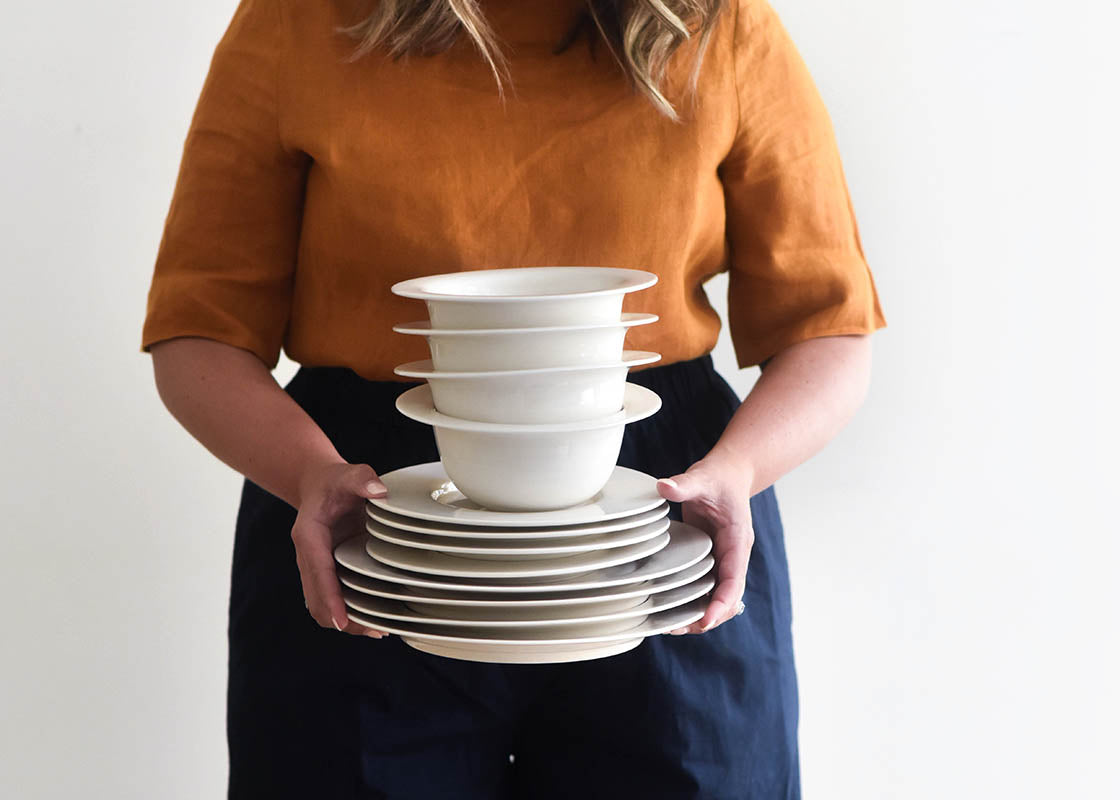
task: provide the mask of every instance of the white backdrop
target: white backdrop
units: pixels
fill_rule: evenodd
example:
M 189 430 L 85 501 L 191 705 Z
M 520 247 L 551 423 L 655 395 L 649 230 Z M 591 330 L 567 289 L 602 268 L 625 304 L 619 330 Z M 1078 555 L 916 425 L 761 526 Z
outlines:
M 877 336 L 874 388 L 858 418 L 824 453 L 778 484 L 791 557 L 802 708 L 803 783 L 810 799 L 1120 797 L 1115 761 L 1118 716 L 1116 460 L 1117 438 L 1113 312 L 1117 294 L 1117 66 L 1112 39 L 1120 16 L 1109 4 L 1028 0 L 774 0 L 816 76 L 834 117 L 862 230 L 890 326 Z M 202 798 L 223 795 L 225 627 L 230 548 L 240 480 L 179 429 L 157 400 L 148 358 L 137 351 L 150 271 L 188 122 L 213 47 L 232 13 L 235 0 L 5 3 L 0 34 L 0 142 L 6 163 L 0 187 L 0 454 L 0 491 L 5 529 L 0 588 L 5 624 L 0 672 L 0 797 Z M 754 375 L 736 372 L 725 340 L 717 362 L 743 392 Z M 726 283 L 709 284 L 718 303 Z

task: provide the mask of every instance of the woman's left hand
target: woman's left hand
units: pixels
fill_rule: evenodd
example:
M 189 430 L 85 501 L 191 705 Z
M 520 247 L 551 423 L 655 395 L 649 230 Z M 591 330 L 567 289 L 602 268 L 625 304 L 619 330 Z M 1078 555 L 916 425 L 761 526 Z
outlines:
M 727 460 L 710 453 L 682 474 L 660 480 L 657 485 L 661 496 L 670 501 L 682 503 L 683 521 L 707 532 L 713 538 L 713 553 L 716 563 L 717 581 L 704 617 L 689 626 L 671 631 L 675 635 L 708 631 L 740 613 L 750 553 L 753 545 L 754 535 L 750 505 L 751 475 Z

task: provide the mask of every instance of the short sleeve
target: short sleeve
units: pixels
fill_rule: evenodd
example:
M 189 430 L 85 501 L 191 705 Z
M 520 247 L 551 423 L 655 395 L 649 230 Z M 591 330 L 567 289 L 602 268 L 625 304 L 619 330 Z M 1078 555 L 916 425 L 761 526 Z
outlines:
M 276 365 L 289 318 L 307 164 L 306 154 L 287 150 L 281 141 L 277 89 L 283 42 L 279 0 L 242 0 L 216 49 L 187 134 L 178 176 L 153 271 L 140 349 L 145 352 L 158 341 L 179 336 L 202 336 L 255 352 L 270 369 Z
M 719 169 L 726 205 L 729 264 L 728 317 L 731 338 L 741 367 L 759 364 L 786 347 L 813 337 L 871 332 L 886 325 L 870 270 L 865 258 L 830 118 L 805 64 L 768 0 L 736 0 L 734 55 L 740 124 L 733 147 Z

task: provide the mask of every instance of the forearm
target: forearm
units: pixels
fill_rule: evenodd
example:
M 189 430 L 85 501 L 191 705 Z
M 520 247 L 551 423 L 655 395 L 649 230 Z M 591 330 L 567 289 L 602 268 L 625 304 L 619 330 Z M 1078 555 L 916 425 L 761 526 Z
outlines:
M 752 497 L 824 448 L 851 419 L 865 398 L 871 370 L 871 345 L 869 335 L 820 337 L 796 344 L 773 357 L 750 393 L 733 416 L 724 433 L 708 457 L 736 471 L 750 481 Z
M 248 351 L 209 339 L 186 337 L 159 342 L 151 348 L 158 392 L 169 411 L 213 455 L 266 490 L 298 508 L 302 478 L 312 467 L 344 461 L 322 430 L 277 383 L 260 359 Z

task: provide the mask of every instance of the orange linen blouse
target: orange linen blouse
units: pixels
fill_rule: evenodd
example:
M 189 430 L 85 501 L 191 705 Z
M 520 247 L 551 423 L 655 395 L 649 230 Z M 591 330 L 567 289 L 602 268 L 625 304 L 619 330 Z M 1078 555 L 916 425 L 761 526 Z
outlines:
M 424 304 L 390 294 L 392 283 L 425 274 L 515 266 L 586 265 L 640 268 L 660 276 L 657 286 L 626 297 L 625 310 L 659 313 L 660 322 L 631 330 L 627 347 L 661 352 L 664 364 L 703 355 L 714 347 L 721 324 L 701 286 L 715 274 L 729 270 L 728 322 L 739 366 L 755 365 L 795 342 L 818 336 L 871 332 L 886 325 L 862 247 L 830 119 L 806 66 L 768 0 L 732 0 L 709 42 L 693 107 L 683 93 L 697 42 L 685 43 L 671 62 L 665 91 L 685 119 L 674 123 L 633 90 L 603 44 L 593 50 L 585 38 L 558 55 L 551 51 L 584 7 L 583 0 L 487 0 L 481 5 L 504 43 L 512 80 L 502 101 L 489 68 L 465 37 L 441 54 L 392 59 L 380 51 L 349 61 L 355 42 L 336 29 L 359 18 L 364 4 L 353 0 L 242 0 L 216 50 L 190 127 L 148 297 L 141 348 L 178 335 L 207 337 L 249 350 L 273 368 L 282 349 L 299 364 L 344 366 L 371 380 L 392 380 L 396 364 L 428 357 L 424 339 L 392 333 L 392 325 L 425 318 Z

